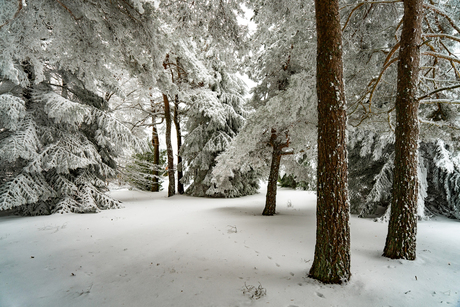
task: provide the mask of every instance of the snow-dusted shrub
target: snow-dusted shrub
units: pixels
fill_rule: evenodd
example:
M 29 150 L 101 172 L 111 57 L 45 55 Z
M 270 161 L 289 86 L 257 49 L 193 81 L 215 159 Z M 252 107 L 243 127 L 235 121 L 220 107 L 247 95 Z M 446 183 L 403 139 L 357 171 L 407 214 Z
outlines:
M 259 285 L 257 286 L 251 285 L 247 285 L 246 282 L 242 288 L 243 294 L 248 296 L 249 298 L 253 300 L 257 300 L 267 295 L 267 291 L 259 282 Z

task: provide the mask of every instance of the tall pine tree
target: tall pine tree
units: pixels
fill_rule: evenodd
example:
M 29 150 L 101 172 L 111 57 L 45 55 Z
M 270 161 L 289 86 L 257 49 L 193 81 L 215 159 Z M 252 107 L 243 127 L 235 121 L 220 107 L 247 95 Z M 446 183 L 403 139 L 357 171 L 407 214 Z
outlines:
M 395 157 L 395 163 L 391 212 L 386 242 L 383 255 L 390 258 L 414 260 L 416 256 L 416 219 L 418 188 L 417 164 L 419 127 L 418 112 L 417 87 L 419 72 L 421 36 L 422 32 L 423 0 L 405 0 L 404 5 L 404 14 L 399 55 L 396 106 Z
M 351 275 L 350 268 L 350 245 L 349 208 L 347 178 L 346 117 L 346 111 L 343 80 L 342 47 L 341 29 L 338 0 L 327 1 L 315 0 L 317 35 L 317 85 L 318 107 L 318 148 L 317 219 L 317 228 L 314 260 L 310 271 L 309 276 L 325 283 L 340 283 L 348 281 Z

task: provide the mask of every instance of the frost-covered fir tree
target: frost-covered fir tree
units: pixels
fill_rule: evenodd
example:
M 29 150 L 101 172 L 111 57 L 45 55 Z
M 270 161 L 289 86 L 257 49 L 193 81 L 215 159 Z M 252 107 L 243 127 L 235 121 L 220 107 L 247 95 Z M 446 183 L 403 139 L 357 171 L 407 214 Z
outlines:
M 156 88 L 148 87 L 144 86 L 139 80 L 122 71 L 116 75 L 120 85 L 117 89 L 120 93 L 110 96 L 110 113 L 118 119 L 125 125 L 139 138 L 148 139 L 146 152 L 138 153 L 129 152 L 116 160 L 121 167 L 119 180 L 133 184 L 138 188 L 149 190 L 153 192 L 159 192 L 163 179 L 163 173 L 165 169 L 163 153 L 160 154 L 160 137 L 158 129 L 163 122 L 164 113 L 163 104 L 161 100 L 161 95 Z
M 201 174 L 204 169 L 211 170 L 214 164 L 214 157 L 223 149 L 211 148 L 211 142 L 217 142 L 219 138 L 233 137 L 241 124 L 242 106 L 240 81 L 235 80 L 236 55 L 244 49 L 242 42 L 246 32 L 244 27 L 238 24 L 237 15 L 241 13 L 240 1 L 195 1 L 189 5 L 174 1 L 161 1 L 159 7 L 162 19 L 170 26 L 166 29 L 169 46 L 163 62 L 165 78 L 159 78 L 158 86 L 162 93 L 165 107 L 166 138 L 168 150 L 168 170 L 176 170 L 179 178 L 183 171 L 184 178 L 178 182 L 178 192 L 181 193 L 181 186 L 184 182 L 190 185 L 187 193 L 198 196 L 223 196 L 225 195 L 211 192 L 206 194 L 210 187 L 209 178 L 205 179 Z M 209 123 L 208 131 L 215 129 L 222 132 L 212 132 L 200 136 L 204 138 L 199 140 L 203 146 L 207 145 L 202 155 L 196 155 L 196 141 L 191 144 L 190 139 L 198 135 L 196 130 Z M 168 136 L 171 129 L 170 121 L 175 123 L 178 148 L 177 157 L 179 162 L 175 165 L 173 160 L 172 146 Z M 242 177 L 238 182 L 244 187 L 230 192 L 224 196 L 247 195 L 248 186 L 253 185 L 252 179 Z M 216 114 L 213 109 L 220 104 L 225 111 L 222 115 Z M 174 181 L 173 173 L 169 172 L 169 182 Z M 211 111 L 206 114 L 201 111 L 209 107 Z M 176 187 L 170 186 L 171 194 Z M 234 110 L 234 114 L 230 114 L 229 108 Z M 222 119 L 227 122 L 222 127 Z M 181 135 L 185 135 L 182 143 Z
M 164 63 L 167 55 L 176 51 L 176 45 L 185 40 L 196 40 L 204 47 L 212 41 L 213 46 L 219 46 L 219 53 L 228 62 L 234 51 L 240 48 L 243 32 L 236 19 L 237 12 L 242 12 L 238 1 L 219 1 L 213 2 L 197 0 L 188 5 L 175 1 L 156 1 L 124 0 L 89 2 L 85 1 L 51 1 L 40 0 L 31 2 L 10 2 L 6 3 L 0 16 L 1 48 L 0 64 L 6 77 L 25 87 L 28 79 L 24 74 L 17 74 L 10 68 L 25 61 L 30 62 L 35 72 L 35 82 L 39 83 L 48 79 L 45 75 L 48 66 L 56 70 L 71 71 L 91 92 L 96 92 L 101 88 L 118 84 L 114 71 L 125 70 L 128 74 L 137 78 L 143 86 L 156 89 L 173 103 L 179 91 L 168 70 L 171 63 Z M 169 171 L 174 171 L 175 167 L 172 163 Z M 168 156 L 173 156 L 171 149 Z
M 110 97 L 104 94 L 114 91 L 118 82 L 113 71 L 120 69 L 136 74 L 142 80 L 152 80 L 151 71 L 158 66 L 152 53 L 159 50 L 153 43 L 160 34 L 151 30 L 158 28 L 152 18 L 153 6 L 145 6 L 144 16 L 132 6 L 121 6 L 115 1 L 103 1 L 96 3 L 84 1 L 63 2 L 59 1 L 22 1 L 3 3 L 0 18 L 0 54 L 2 109 L 1 136 L 2 166 L 1 209 L 20 207 L 25 214 L 40 214 L 60 211 L 93 212 L 102 208 L 117 207 L 119 203 L 112 200 L 103 193 L 104 180 L 115 174 L 116 164 L 114 158 L 119 155 L 123 147 L 131 143 L 134 139 L 129 129 L 107 114 L 107 101 Z
M 105 195 L 106 187 L 106 180 L 116 174 L 116 164 L 114 159 L 121 153 L 122 148 L 136 143 L 131 131 L 107 113 L 107 101 L 95 93 L 86 89 L 82 83 L 72 73 L 51 71 L 47 72 L 49 79 L 34 85 L 33 67 L 28 63 L 21 66 L 17 65 L 14 69 L 21 70 L 29 76 L 29 86 L 23 87 L 15 84 L 10 80 L 2 78 L 0 96 L 1 105 L 0 122 L 1 129 L 0 136 L 1 167 L 0 206 L 1 210 L 18 209 L 20 213 L 27 215 L 38 215 L 59 212 L 96 212 L 102 209 L 119 208 L 119 202 Z
M 172 196 L 175 192 L 175 178 L 174 173 L 177 169 L 178 181 L 177 185 L 179 194 L 183 192 L 183 182 L 187 181 L 187 178 L 181 178 L 185 171 L 186 161 L 182 161 L 182 129 L 181 125 L 187 121 L 187 115 L 182 113 L 189 109 L 190 97 L 195 95 L 193 91 L 200 87 L 207 90 L 216 83 L 212 69 L 209 65 L 203 62 L 203 54 L 209 54 L 211 49 L 233 70 L 235 65 L 235 54 L 243 47 L 241 43 L 245 33 L 244 27 L 240 26 L 237 20 L 237 15 L 243 13 L 238 1 L 201 1 L 193 1 L 190 5 L 175 1 L 162 1 L 157 3 L 159 18 L 169 26 L 160 29 L 166 33 L 165 40 L 167 47 L 163 62 L 163 71 L 157 79 L 157 87 L 161 91 L 165 110 L 164 114 L 166 130 L 166 140 L 168 156 L 168 172 L 169 180 L 168 195 Z M 178 163 L 174 164 L 174 156 L 171 139 L 172 122 L 176 128 L 177 142 L 178 148 L 176 152 Z M 192 181 L 198 183 L 201 179 Z
M 154 145 L 149 140 L 148 146 L 148 150 L 142 151 L 144 152 L 134 154 L 129 160 L 128 164 L 123 168 L 122 175 L 122 179 L 126 181 L 138 190 L 157 192 L 163 189 L 162 184 L 163 180 L 161 175 L 165 173 L 165 150 L 158 154 L 159 157 L 158 164 L 155 158 L 157 154 Z
M 230 189 L 218 190 L 214 186 L 212 172 L 216 163 L 216 157 L 226 149 L 233 138 L 237 135 L 244 123 L 247 112 L 244 107 L 245 101 L 246 86 L 238 76 L 230 72 L 229 68 L 222 61 L 219 54 L 211 48 L 202 60 L 202 66 L 208 75 L 196 84 L 189 84 L 189 90 L 181 94 L 187 106 L 185 127 L 187 132 L 184 138 L 184 143 L 180 153 L 183 158 L 184 182 L 187 186 L 186 194 L 197 196 L 222 197 L 235 197 L 253 194 L 258 190 L 258 180 L 253 170 L 237 171 L 232 179 L 233 184 Z
M 229 179 L 233 177 L 234 170 L 242 170 L 255 169 L 262 177 L 269 178 L 264 215 L 274 215 L 276 208 L 276 193 L 277 181 L 280 169 L 289 174 L 294 174 L 300 180 L 309 176 L 311 180 L 315 176 L 298 162 L 300 157 L 306 155 L 314 159 L 316 131 L 316 98 L 314 88 L 314 44 L 311 31 L 314 27 L 311 3 L 307 4 L 301 1 L 292 4 L 287 1 L 270 4 L 253 1 L 250 4 L 255 13 L 252 19 L 257 24 L 257 30 L 250 39 L 252 55 L 247 57 L 248 75 L 259 83 L 253 91 L 251 103 L 255 111 L 251 114 L 241 132 L 232 142 L 228 150 L 219 157 L 215 175 L 218 189 L 226 189 L 232 185 Z M 291 11 L 291 5 L 298 8 Z

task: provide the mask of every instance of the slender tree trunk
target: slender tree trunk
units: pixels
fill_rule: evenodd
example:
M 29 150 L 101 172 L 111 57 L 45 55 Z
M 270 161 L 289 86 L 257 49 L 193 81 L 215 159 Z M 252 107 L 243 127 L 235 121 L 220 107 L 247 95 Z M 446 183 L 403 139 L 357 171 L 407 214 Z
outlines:
M 67 82 L 67 78 L 65 77 L 63 77 L 62 84 L 61 96 L 67 99 L 68 99 L 68 95 Z
M 182 158 L 180 154 L 180 150 L 182 145 L 182 138 L 180 126 L 180 121 L 178 111 L 179 106 L 178 95 L 175 96 L 174 115 L 174 123 L 176 128 L 177 144 L 178 162 L 177 166 L 178 172 L 178 193 L 183 195 L 184 191 L 184 187 L 181 181 L 183 177 L 182 162 Z M 177 81 L 180 84 L 182 81 L 182 70 L 179 58 L 177 56 L 176 59 Z
M 183 194 L 184 192 L 184 186 L 181 180 L 183 176 L 182 165 L 182 158 L 180 154 L 180 150 L 182 145 L 182 137 L 181 132 L 180 121 L 178 113 L 178 99 L 176 94 L 176 102 L 174 106 L 174 122 L 176 130 L 177 142 L 178 163 L 177 166 L 178 182 L 177 189 L 179 194 Z
M 318 127 L 317 210 L 317 223 L 316 242 L 314 259 L 309 276 L 325 283 L 340 283 L 350 280 L 350 241 L 348 192 L 347 177 L 346 120 L 345 101 L 343 85 L 342 42 L 338 0 L 315 0 L 317 35 L 317 86 L 318 108 Z
M 276 208 L 277 181 L 278 180 L 280 164 L 282 153 L 280 147 L 275 145 L 273 147 L 272 160 L 270 170 L 269 178 L 267 186 L 266 200 L 265 207 L 263 211 L 262 215 L 267 216 L 272 216 L 275 214 Z
M 33 66 L 31 65 L 29 61 L 24 61 L 22 64 L 23 69 L 27 76 L 29 83 L 23 90 L 22 93 L 23 97 L 25 100 L 26 108 L 28 105 L 29 107 L 32 102 L 32 96 L 33 88 L 35 80 L 35 75 Z
M 399 56 L 396 107 L 395 151 L 395 163 L 393 189 L 390 218 L 387 237 L 383 255 L 389 258 L 414 260 L 416 256 L 416 233 L 417 223 L 416 216 L 418 192 L 417 155 L 419 129 L 418 116 L 418 101 L 416 97 L 416 88 L 419 72 L 420 54 L 419 47 L 421 40 L 421 27 L 423 15 L 423 0 L 404 0 L 404 14 Z
M 165 115 L 166 131 L 166 140 L 168 167 L 168 177 L 169 181 L 168 190 L 168 197 L 174 196 L 175 192 L 175 181 L 174 158 L 172 145 L 171 140 L 171 119 L 169 99 L 168 99 L 167 95 L 163 94 L 164 108 Z
M 153 170 L 152 188 L 152 192 L 159 192 L 160 188 L 159 183 L 159 173 L 158 169 L 160 162 L 159 138 L 157 129 L 153 118 L 152 133 L 152 143 L 154 151 L 154 158 L 153 165 L 154 163 L 155 167 Z

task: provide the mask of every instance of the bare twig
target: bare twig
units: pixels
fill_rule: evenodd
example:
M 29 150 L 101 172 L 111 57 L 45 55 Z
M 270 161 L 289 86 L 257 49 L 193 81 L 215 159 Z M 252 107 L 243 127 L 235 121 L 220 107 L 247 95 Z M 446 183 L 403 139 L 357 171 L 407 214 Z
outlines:
M 392 4 L 400 2 L 402 2 L 402 0 L 395 0 L 391 1 L 368 1 L 362 2 L 356 5 L 352 10 L 348 16 L 348 17 L 342 29 L 342 31 L 344 31 L 350 20 L 352 16 L 355 12 L 357 10 L 364 5 L 368 4 L 372 5 L 377 4 Z M 344 9 L 346 7 L 342 7 L 340 10 Z
M 355 126 L 355 128 L 360 126 L 365 120 L 369 118 L 369 116 L 366 112 L 366 115 L 362 117 L 359 123 L 355 125 L 351 124 L 354 128 Z
M 446 87 L 440 88 L 435 90 L 431 92 L 426 94 L 426 95 L 419 97 L 418 100 L 422 100 L 434 94 L 442 91 L 455 89 L 460 87 L 460 84 L 457 84 L 457 85 Z
M 342 33 L 344 31 L 348 24 L 351 18 L 355 11 L 359 9 L 362 6 L 366 4 L 368 4 L 364 2 L 359 4 L 354 8 L 353 9 L 348 16 L 348 17 L 342 29 Z
M 401 19 L 398 24 L 398 25 L 395 30 L 395 40 L 398 41 L 399 41 L 396 32 L 397 34 L 398 29 L 402 26 L 403 22 L 403 21 L 402 17 Z
M 460 59 L 456 58 L 458 57 L 451 56 L 436 52 L 426 51 L 421 53 L 424 55 L 428 55 L 434 57 L 441 58 L 446 60 L 451 61 L 458 63 L 460 63 Z
M 443 16 L 458 33 L 460 34 L 460 29 L 456 24 L 452 18 L 445 12 L 437 7 L 433 5 L 426 4 L 422 4 L 424 8 L 432 11 L 439 15 Z
M 59 0 L 56 0 L 56 2 L 58 2 L 61 6 L 65 8 L 74 19 L 76 21 L 80 20 L 84 17 L 82 16 L 78 18 L 77 18 L 69 8 Z
M 460 100 L 446 99 L 431 99 L 427 100 L 420 100 L 419 103 L 422 104 L 441 104 L 439 103 L 448 104 L 454 104 L 456 105 L 460 104 Z
M 23 7 L 23 3 L 22 0 L 18 0 L 18 9 L 14 15 L 10 20 L 8 20 L 1 25 L 0 24 L 0 29 L 4 26 L 6 25 L 16 18 L 19 14 Z
M 373 88 L 370 93 L 369 100 L 369 112 L 371 112 L 372 101 L 373 95 L 376 89 L 376 88 L 380 81 L 384 73 L 388 68 L 389 67 L 398 60 L 398 58 L 394 58 L 388 62 L 383 68 L 378 77 L 375 83 Z
M 430 121 L 419 119 L 419 122 L 422 124 L 430 125 L 435 126 L 440 128 L 447 127 L 445 128 L 450 128 L 456 130 L 460 130 L 460 127 L 455 126 L 450 124 L 444 124 L 437 122 Z
M 460 37 L 459 37 L 452 35 L 440 33 L 427 33 L 422 35 L 425 37 L 436 37 L 450 39 L 455 41 L 460 42 Z
M 398 41 L 389 53 L 386 58 L 383 65 L 384 66 L 388 63 L 394 54 L 399 48 L 400 46 L 400 42 Z

